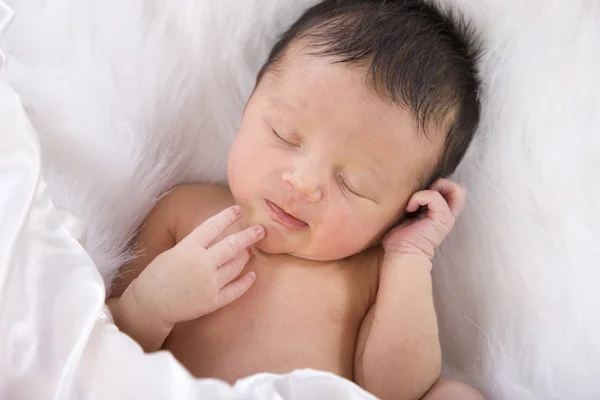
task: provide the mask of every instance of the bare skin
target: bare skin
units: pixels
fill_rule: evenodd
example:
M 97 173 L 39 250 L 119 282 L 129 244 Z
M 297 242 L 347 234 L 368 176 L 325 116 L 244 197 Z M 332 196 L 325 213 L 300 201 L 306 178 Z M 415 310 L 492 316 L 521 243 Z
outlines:
M 329 262 L 311 261 L 287 255 L 268 255 L 255 250 L 244 269 L 244 274 L 254 272 L 258 278 L 245 294 L 227 306 L 194 320 L 175 324 L 160 347 L 171 351 L 194 376 L 219 378 L 232 383 L 242 377 L 261 372 L 286 373 L 302 367 L 328 371 L 358 382 L 364 379 L 360 364 L 368 331 L 361 330 L 369 310 L 376 300 L 383 251 L 379 246 L 344 260 Z M 189 185 L 176 188 L 163 198 L 150 214 L 137 237 L 136 246 L 141 255 L 123 270 L 109 302 L 118 325 L 122 317 L 118 303 L 119 296 L 156 256 L 173 247 L 209 217 L 234 203 L 229 191 L 221 187 L 202 185 Z M 456 381 L 440 380 L 423 399 L 481 399 L 476 391 Z M 411 279 L 412 303 L 428 305 L 429 271 L 417 269 L 408 273 L 421 279 Z M 240 224 L 233 224 L 221 237 L 241 230 Z M 434 338 L 432 347 L 437 351 L 438 345 Z M 438 333 L 432 325 L 431 337 Z M 427 338 L 419 348 L 427 345 Z M 405 352 L 409 356 L 412 345 Z M 396 354 L 400 360 L 403 354 Z
M 126 268 L 109 303 L 118 327 L 136 340 L 147 351 L 168 348 L 195 376 L 220 378 L 230 382 L 257 372 L 288 372 L 302 367 L 329 371 L 349 379 L 382 399 L 418 399 L 430 394 L 450 393 L 462 384 L 451 381 L 436 382 L 440 376 L 441 353 L 431 285 L 433 252 L 449 233 L 465 202 L 465 191 L 455 182 L 440 179 L 427 190 L 418 189 L 442 155 L 448 121 L 433 123 L 424 136 L 411 112 L 378 95 L 366 82 L 367 70 L 360 66 L 348 68 L 329 59 L 305 53 L 302 46 L 291 46 L 277 68 L 264 74 L 246 106 L 240 128 L 228 156 L 228 189 L 207 185 L 186 185 L 169 192 L 150 213 L 135 242 L 140 256 Z M 396 228 L 390 229 L 407 212 L 412 213 L 425 210 Z M 252 258 L 246 248 L 255 249 Z
M 253 256 L 245 266 L 244 272 L 254 271 L 258 278 L 249 290 L 236 301 L 212 313 L 195 320 L 177 324 L 164 342 L 163 348 L 170 350 L 196 377 L 218 377 L 232 383 L 244 376 L 265 371 L 284 373 L 300 368 L 311 368 L 329 371 L 352 380 L 354 351 L 361 322 L 375 298 L 377 288 L 379 249 L 374 249 L 345 260 L 330 262 L 311 261 L 287 255 L 270 255 L 254 250 Z M 113 296 L 118 296 L 141 271 L 149 260 L 180 241 L 207 217 L 233 204 L 233 199 L 226 189 L 210 186 L 189 186 L 176 189 L 150 216 L 151 221 L 139 233 L 137 245 L 146 254 L 124 269 Z M 227 233 L 240 230 L 240 225 L 234 224 Z

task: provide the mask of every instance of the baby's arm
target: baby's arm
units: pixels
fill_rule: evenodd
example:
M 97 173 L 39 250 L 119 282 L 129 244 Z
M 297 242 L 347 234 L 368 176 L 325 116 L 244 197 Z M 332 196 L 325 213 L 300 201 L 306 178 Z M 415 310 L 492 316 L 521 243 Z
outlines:
M 360 385 L 383 400 L 396 399 L 419 399 L 433 384 L 439 376 L 441 363 L 441 356 L 436 317 L 433 302 L 430 271 L 431 266 L 427 259 L 410 255 L 393 255 L 389 257 L 384 256 L 381 271 L 380 284 L 375 304 L 371 307 L 361 325 L 356 352 L 355 369 L 355 380 Z
M 355 360 L 355 379 L 363 387 L 382 399 L 420 399 L 439 377 L 441 366 L 441 354 L 436 316 L 433 301 L 431 277 L 430 273 L 434 251 L 452 228 L 456 218 L 464 206 L 465 194 L 460 186 L 450 180 L 439 180 L 428 190 L 416 193 L 407 204 L 407 211 L 414 212 L 422 206 L 427 207 L 427 212 L 414 220 L 409 221 L 390 232 L 383 241 L 384 252 L 380 272 L 380 281 L 376 300 L 363 321 L 359 335 Z
M 112 312 L 116 325 L 135 339 L 146 351 L 159 349 L 175 323 L 198 318 L 236 299 L 250 287 L 254 279 L 253 274 L 246 274 L 235 280 L 249 258 L 246 248 L 260 239 L 261 233 L 254 227 L 234 234 L 221 241 L 217 237 L 225 232 L 239 217 L 239 207 L 233 207 L 212 216 L 233 203 L 227 189 L 206 185 L 188 185 L 175 188 L 163 197 L 150 213 L 136 237 L 135 248 L 142 254 L 126 267 L 116 286 L 114 297 L 107 302 Z

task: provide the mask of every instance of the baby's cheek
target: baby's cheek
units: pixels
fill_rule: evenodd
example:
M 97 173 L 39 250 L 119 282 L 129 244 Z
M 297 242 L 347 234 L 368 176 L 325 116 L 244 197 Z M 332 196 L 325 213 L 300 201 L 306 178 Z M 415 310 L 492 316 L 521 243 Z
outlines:
M 368 243 L 369 239 L 368 234 L 358 221 L 350 215 L 339 214 L 335 217 L 328 220 L 318 238 L 318 243 L 315 244 L 319 253 L 323 254 L 323 258 L 334 259 L 342 259 L 358 252 L 364 248 Z
M 319 254 L 319 258 L 332 260 L 337 259 L 342 259 L 356 252 L 356 246 L 352 243 L 348 243 L 343 237 L 339 236 L 331 236 L 329 235 L 322 238 L 321 239 L 316 252 Z
M 235 196 L 248 197 L 254 194 L 253 192 L 257 190 L 256 185 L 256 181 L 262 178 L 261 166 L 250 154 L 247 150 L 242 149 L 243 143 L 237 143 L 229 154 L 228 183 L 231 190 Z

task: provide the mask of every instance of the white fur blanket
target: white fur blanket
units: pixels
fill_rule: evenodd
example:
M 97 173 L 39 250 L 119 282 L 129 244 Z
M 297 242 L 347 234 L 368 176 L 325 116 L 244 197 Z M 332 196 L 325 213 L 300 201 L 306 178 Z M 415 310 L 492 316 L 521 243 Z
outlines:
M 588 0 L 443 0 L 444 5 L 461 7 L 483 34 L 485 50 L 480 66 L 484 80 L 482 124 L 474 145 L 455 177 L 469 189 L 469 204 L 455 231 L 439 252 L 435 267 L 435 288 L 447 374 L 467 380 L 495 399 L 599 399 L 600 395 L 600 341 L 594 334 L 600 325 L 600 104 L 600 3 Z M 7 1 L 17 13 L 3 45 L 8 55 L 7 79 L 18 92 L 41 138 L 47 188 L 55 203 L 81 216 L 89 225 L 88 250 L 108 283 L 124 254 L 126 242 L 158 194 L 174 184 L 186 181 L 224 181 L 227 149 L 234 136 L 244 103 L 252 88 L 255 74 L 277 35 L 313 0 L 245 0 L 162 1 L 154 0 L 109 0 L 98 2 L 76 0 Z

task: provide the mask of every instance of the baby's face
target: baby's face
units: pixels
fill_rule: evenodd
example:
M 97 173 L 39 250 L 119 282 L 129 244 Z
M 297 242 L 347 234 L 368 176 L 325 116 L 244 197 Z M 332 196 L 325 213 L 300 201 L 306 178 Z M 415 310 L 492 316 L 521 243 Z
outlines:
M 275 73 L 266 73 L 246 106 L 238 135 L 229 153 L 228 166 L 228 181 L 235 199 L 245 210 L 242 225 L 259 224 L 265 226 L 266 236 L 256 247 L 263 252 L 275 254 L 286 253 L 303 258 L 324 261 L 345 258 L 374 244 L 400 217 L 409 198 L 418 187 L 422 178 L 432 169 L 441 153 L 443 142 L 441 138 L 433 142 L 417 132 L 416 122 L 409 112 L 378 98 L 367 85 L 366 70 L 339 64 L 332 64 L 330 59 L 306 55 L 291 49 Z

